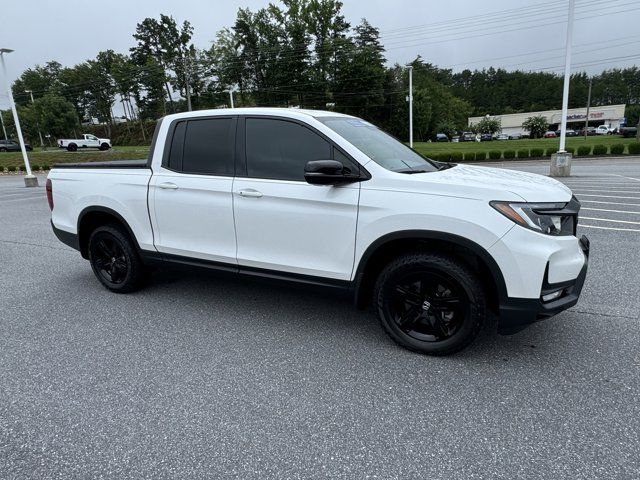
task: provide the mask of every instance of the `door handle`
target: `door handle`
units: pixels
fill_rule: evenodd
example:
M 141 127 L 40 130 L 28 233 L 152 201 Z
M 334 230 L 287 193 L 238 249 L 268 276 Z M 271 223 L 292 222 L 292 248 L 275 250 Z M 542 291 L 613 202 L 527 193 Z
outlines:
M 256 190 L 250 189 L 246 189 L 248 190 L 240 190 L 236 192 L 239 195 L 245 197 L 250 197 L 259 198 L 263 196 L 264 195 L 260 192 Z
M 173 190 L 178 189 L 178 186 L 176 184 L 168 182 L 164 182 L 166 183 L 160 183 L 158 186 L 163 189 L 169 189 Z

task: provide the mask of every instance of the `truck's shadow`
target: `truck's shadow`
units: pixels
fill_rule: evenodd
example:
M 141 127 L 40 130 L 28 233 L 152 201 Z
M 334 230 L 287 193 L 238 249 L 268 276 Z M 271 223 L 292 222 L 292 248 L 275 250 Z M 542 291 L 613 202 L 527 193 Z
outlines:
M 244 328 L 249 336 L 257 324 L 285 331 L 292 328 L 298 333 L 292 339 L 305 339 L 299 334 L 334 336 L 338 331 L 341 341 L 349 340 L 361 348 L 382 349 L 388 354 L 408 355 L 420 358 L 433 358 L 414 354 L 398 347 L 387 337 L 372 310 L 359 310 L 353 305 L 352 296 L 317 287 L 292 285 L 284 282 L 276 284 L 250 278 L 230 276 L 223 277 L 205 272 L 188 272 L 167 270 L 154 272 L 148 286 L 143 292 L 164 298 L 170 295 L 171 300 L 187 306 L 182 319 L 189 322 L 189 308 L 211 311 L 214 317 L 211 322 L 241 322 L 245 325 L 235 323 L 235 327 Z M 465 350 L 448 358 L 481 360 L 487 362 L 503 363 L 514 357 L 540 355 L 545 349 L 547 335 L 544 328 L 534 326 L 514 336 L 499 336 L 495 331 L 496 318 L 492 316 L 475 342 Z M 219 329 L 220 325 L 211 325 L 211 328 Z M 552 335 L 558 336 L 557 328 Z

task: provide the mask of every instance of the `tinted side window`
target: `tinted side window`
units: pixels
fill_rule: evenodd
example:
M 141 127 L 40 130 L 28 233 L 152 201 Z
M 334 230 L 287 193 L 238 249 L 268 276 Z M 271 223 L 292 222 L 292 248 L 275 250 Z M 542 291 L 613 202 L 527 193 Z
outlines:
M 184 139 L 186 127 L 186 122 L 182 121 L 177 123 L 174 130 L 170 151 L 168 163 L 168 168 L 175 171 L 182 171 L 182 163 Z
M 321 160 L 331 159 L 332 151 L 331 145 L 317 134 L 305 127 L 295 123 L 282 120 L 249 118 L 246 121 L 246 147 L 247 173 L 249 177 L 289 180 L 304 181 L 304 168 L 306 163 L 311 160 Z
M 186 173 L 197 173 L 213 175 L 232 175 L 234 170 L 234 131 L 233 126 L 235 121 L 231 118 L 216 118 L 212 119 L 192 120 L 187 121 L 184 139 L 182 171 Z

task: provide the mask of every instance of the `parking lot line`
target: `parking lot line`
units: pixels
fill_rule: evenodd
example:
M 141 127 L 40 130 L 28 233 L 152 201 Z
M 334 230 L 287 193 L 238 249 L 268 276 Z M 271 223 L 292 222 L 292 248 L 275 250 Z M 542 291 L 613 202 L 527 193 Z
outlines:
M 580 194 L 580 196 L 592 197 L 601 198 L 614 198 L 627 199 L 631 199 L 640 200 L 640 197 L 620 196 L 607 195 L 589 194 Z
M 581 216 L 582 220 L 601 221 L 607 222 L 618 223 L 633 224 L 640 225 L 640 222 L 637 221 L 621 220 L 610 219 L 593 217 L 582 217 Z
M 614 205 L 635 206 L 640 207 L 640 203 L 635 203 L 615 202 L 600 201 L 592 200 L 580 200 L 582 204 L 583 203 L 594 203 L 599 204 Z
M 606 209 L 596 208 L 582 207 L 581 210 L 582 211 L 586 210 L 593 211 L 611 212 L 615 213 L 636 214 L 640 215 L 640 211 L 630 211 L 620 210 Z
M 601 189 L 583 188 L 579 188 L 574 191 L 579 192 L 596 192 L 617 193 L 639 193 L 640 195 L 640 190 L 615 190 L 606 189 L 608 190 Z
M 609 227 L 590 225 L 585 225 L 581 224 L 579 228 L 588 228 L 597 229 L 608 230 L 621 231 L 640 232 L 640 229 L 636 229 L 622 228 Z
M 614 176 L 624 178 L 632 180 L 639 182 L 640 182 L 640 179 L 632 177 L 629 177 L 621 175 L 615 174 L 609 174 L 607 175 Z

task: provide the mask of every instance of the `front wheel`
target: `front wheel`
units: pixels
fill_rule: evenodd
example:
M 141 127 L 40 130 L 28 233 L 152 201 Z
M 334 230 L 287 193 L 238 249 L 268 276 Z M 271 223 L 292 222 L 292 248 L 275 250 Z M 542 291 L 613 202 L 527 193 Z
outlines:
M 484 322 L 486 313 L 486 302 L 484 290 L 475 273 L 464 263 L 452 257 L 443 254 L 418 252 L 401 256 L 390 262 L 382 271 L 376 283 L 374 291 L 374 302 L 380 322 L 387 333 L 396 343 L 410 350 L 431 355 L 447 355 L 461 350 L 471 343 L 478 334 Z
M 100 282 L 111 291 L 119 293 L 126 293 L 134 291 L 141 287 L 145 278 L 144 266 L 139 256 L 134 243 L 123 229 L 114 225 L 100 226 L 92 232 L 89 241 L 89 259 L 94 273 Z

